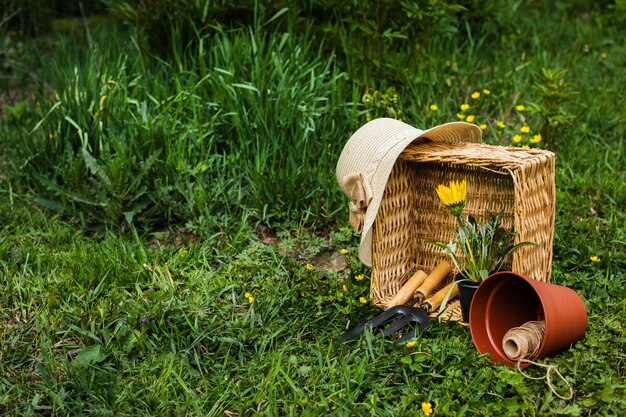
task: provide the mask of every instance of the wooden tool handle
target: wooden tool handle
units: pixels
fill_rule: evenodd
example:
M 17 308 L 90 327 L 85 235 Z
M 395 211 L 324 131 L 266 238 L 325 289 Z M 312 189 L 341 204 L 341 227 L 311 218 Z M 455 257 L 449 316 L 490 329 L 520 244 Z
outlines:
M 439 307 L 450 290 L 452 288 L 449 298 L 450 300 L 457 295 L 459 291 L 456 283 L 452 282 L 441 289 L 423 303 L 423 307 L 429 312 L 430 312 Z
M 428 276 L 419 287 L 416 291 L 415 295 L 422 300 L 435 289 L 448 274 L 451 270 L 451 265 L 446 261 L 442 261 Z
M 386 308 L 390 308 L 394 306 L 405 304 L 407 301 L 411 299 L 416 289 L 421 286 L 424 281 L 427 277 L 426 273 L 418 269 L 414 274 L 403 286 L 393 298 L 387 303 Z

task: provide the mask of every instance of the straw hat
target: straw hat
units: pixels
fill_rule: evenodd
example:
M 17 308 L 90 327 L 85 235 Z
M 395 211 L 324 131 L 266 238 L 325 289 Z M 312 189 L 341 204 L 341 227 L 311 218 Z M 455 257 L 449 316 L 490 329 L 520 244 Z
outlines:
M 481 142 L 482 132 L 478 126 L 464 122 L 453 122 L 440 125 L 423 131 L 398 120 L 380 117 L 369 122 L 357 130 L 350 138 L 344 147 L 337 164 L 336 173 L 337 180 L 344 193 L 350 198 L 350 223 L 357 231 L 362 233 L 359 251 L 359 258 L 365 264 L 371 267 L 372 257 L 372 228 L 389 176 L 397 158 L 410 143 L 417 139 L 427 139 L 440 142 Z

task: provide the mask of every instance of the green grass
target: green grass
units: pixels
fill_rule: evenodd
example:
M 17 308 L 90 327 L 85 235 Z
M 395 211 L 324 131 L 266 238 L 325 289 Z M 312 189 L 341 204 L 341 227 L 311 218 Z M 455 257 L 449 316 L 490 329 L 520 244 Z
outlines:
M 95 52 L 89 49 L 81 26 L 13 46 L 3 52 L 31 71 L 19 102 L 3 107 L 0 128 L 0 413 L 7 415 L 421 415 L 421 402 L 432 402 L 435 415 L 623 415 L 626 410 L 626 304 L 625 300 L 626 172 L 622 97 L 626 52 L 620 28 L 596 14 L 583 14 L 560 3 L 534 8 L 519 7 L 509 26 L 496 34 L 461 26 L 454 37 L 429 36 L 416 65 L 369 84 L 348 69 L 346 51 L 329 52 L 350 45 L 344 33 L 341 44 L 285 14 L 278 25 L 225 30 L 206 36 L 175 58 L 157 59 L 125 29 L 106 21 L 90 26 Z M 507 145 L 524 124 L 539 133 L 544 123 L 540 115 L 514 110 L 518 104 L 545 106 L 537 89 L 542 68 L 563 68 L 577 95 L 557 108 L 574 116 L 557 133 L 557 213 L 552 282 L 577 290 L 586 303 L 590 322 L 585 337 L 571 348 L 541 362 L 556 365 L 575 390 L 571 402 L 554 397 L 543 381 L 526 380 L 515 369 L 495 364 L 477 353 L 465 326 L 434 322 L 411 349 L 369 336 L 341 345 L 335 339 L 346 327 L 379 312 L 358 298 L 369 293 L 369 280 L 357 281 L 355 276 L 371 272 L 356 259 L 358 236 L 347 227 L 347 203 L 335 183 L 334 167 L 344 142 L 367 118 L 383 115 L 389 110 L 360 102 L 364 93 L 395 87 L 398 97 L 393 107 L 408 122 L 423 128 L 455 119 L 461 103 L 470 103 L 477 122 L 486 124 L 485 141 Z M 346 269 L 326 271 L 332 256 L 346 248 Z M 19 85 L 13 78 L 2 78 L 4 93 Z M 485 87 L 492 92 L 476 101 L 469 94 Z M 507 124 L 505 130 L 495 127 L 496 119 Z M 388 51 L 389 63 L 399 52 Z M 559 393 L 568 390 L 556 380 Z

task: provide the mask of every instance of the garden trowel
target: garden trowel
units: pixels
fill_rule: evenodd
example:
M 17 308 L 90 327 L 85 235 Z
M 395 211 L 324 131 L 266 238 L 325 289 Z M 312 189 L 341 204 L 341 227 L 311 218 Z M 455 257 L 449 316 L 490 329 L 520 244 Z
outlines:
M 428 322 L 428 312 L 439 306 L 449 291 L 451 286 L 447 286 L 425 302 L 423 307 L 418 308 L 417 305 L 421 305 L 425 298 L 447 275 L 451 269 L 450 265 L 444 261 L 427 276 L 423 271 L 418 271 L 413 275 L 388 304 L 390 308 L 374 318 L 356 326 L 339 337 L 339 341 L 347 341 L 355 339 L 367 328 L 383 336 L 387 336 L 402 329 L 408 325 L 414 323 L 425 328 Z M 396 305 L 396 303 L 405 303 L 408 298 L 412 300 L 406 304 Z

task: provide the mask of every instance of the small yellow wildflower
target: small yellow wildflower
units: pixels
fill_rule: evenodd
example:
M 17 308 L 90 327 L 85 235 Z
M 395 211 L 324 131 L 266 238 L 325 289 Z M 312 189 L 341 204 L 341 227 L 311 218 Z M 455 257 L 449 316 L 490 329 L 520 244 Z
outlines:
M 530 146 L 527 144 L 525 144 L 521 146 L 522 148 L 526 149 L 530 149 Z
M 50 132 L 49 135 L 49 139 L 51 139 L 51 140 L 56 138 L 57 136 L 57 134 L 53 132 Z
M 416 341 L 411 341 L 407 343 L 406 346 L 406 347 L 410 348 L 416 345 Z
M 457 118 L 461 119 L 461 120 L 465 119 L 466 116 L 464 114 L 458 113 L 457 114 Z
M 344 283 L 344 285 L 342 285 L 342 290 L 343 292 L 347 292 L 347 287 Z
M 472 100 L 473 99 L 478 99 L 480 96 L 481 95 L 480 92 L 477 91 L 473 93 L 471 95 Z
M 605 52 L 601 54 L 602 59 L 606 59 L 608 58 L 608 54 Z
M 590 259 L 592 262 L 599 262 L 600 260 L 600 258 L 596 256 L 591 256 Z
M 518 143 L 520 142 L 522 138 L 521 135 L 517 134 L 513 136 L 513 142 Z
M 433 413 L 432 407 L 431 403 L 427 402 L 424 402 L 421 404 L 423 413 L 428 416 Z
M 246 298 L 250 298 L 252 296 L 251 293 L 247 292 L 244 294 L 245 299 Z
M 253 303 L 254 299 L 255 298 L 251 296 L 249 297 L 248 298 L 249 303 Z
M 362 281 L 364 278 L 364 274 L 360 274 L 356 276 L 355 275 L 355 279 L 358 281 Z
M 500 128 L 503 128 L 501 129 L 505 128 L 505 124 L 501 121 L 496 121 L 496 125 Z
M 530 131 L 530 130 L 529 126 L 525 126 L 521 127 L 520 131 L 523 133 L 529 133 Z
M 490 90 L 486 89 L 483 89 L 483 94 L 488 95 L 491 93 Z
M 540 134 L 536 134 L 538 135 L 534 135 L 533 138 L 530 139 L 530 143 L 537 143 L 541 141 L 542 139 L 542 138 Z
M 367 299 L 363 297 L 360 297 L 359 300 L 360 303 L 365 304 L 367 303 Z
M 474 122 L 475 118 L 475 116 L 473 115 L 468 115 L 466 119 L 466 121 L 470 123 Z
M 306 296 L 305 295 L 304 291 L 300 291 L 300 296 L 302 297 Z
M 487 127 L 487 125 L 485 124 L 480 124 L 479 127 L 480 129 L 485 130 Z
M 525 110 L 525 106 L 523 105 L 517 105 L 516 108 L 517 111 L 521 111 L 520 112 Z
M 438 106 L 436 104 L 432 104 L 430 107 L 431 112 L 432 111 L 436 111 L 438 110 Z
M 470 107 L 470 105 L 466 103 L 465 103 L 460 106 L 460 107 L 462 111 L 465 111 L 469 109 Z
M 312 264 L 308 263 L 306 265 L 306 269 L 310 271 L 312 271 L 314 268 Z
M 460 216 L 464 208 L 467 189 L 466 179 L 461 182 L 455 181 L 451 181 L 449 187 L 441 184 L 436 188 L 437 195 L 448 211 L 456 217 Z
M 340 253 L 345 255 L 346 254 L 348 253 L 348 250 L 343 248 L 340 250 Z

